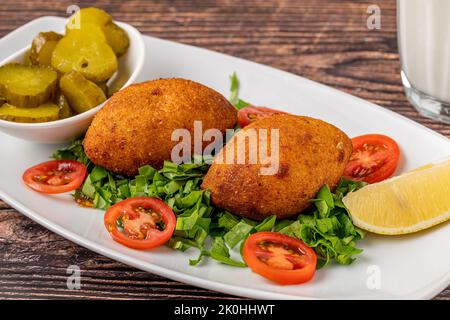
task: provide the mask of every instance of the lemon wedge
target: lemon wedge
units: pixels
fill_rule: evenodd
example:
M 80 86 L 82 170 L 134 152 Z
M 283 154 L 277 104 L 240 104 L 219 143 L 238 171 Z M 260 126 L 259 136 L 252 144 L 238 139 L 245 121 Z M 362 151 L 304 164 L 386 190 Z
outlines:
M 416 232 L 430 227 L 450 219 L 450 158 L 438 163 L 430 164 L 396 177 L 366 186 L 359 190 L 346 195 L 343 200 L 349 211 L 355 225 L 370 232 L 388 235 L 396 235 Z

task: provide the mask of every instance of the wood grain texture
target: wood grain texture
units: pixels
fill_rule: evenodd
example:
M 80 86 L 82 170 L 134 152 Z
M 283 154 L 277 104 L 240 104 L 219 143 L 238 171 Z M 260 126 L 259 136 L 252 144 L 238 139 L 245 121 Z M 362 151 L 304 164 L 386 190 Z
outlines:
M 400 69 L 396 39 L 395 0 L 350 1 L 346 0 L 241 0 L 143 1 L 101 0 L 97 1 L 78 1 L 80 7 L 93 5 L 103 8 L 112 14 L 115 19 L 132 24 L 145 34 L 203 47 L 262 63 L 312 79 L 376 103 L 414 120 L 450 138 L 450 126 L 420 116 L 407 101 L 403 93 L 399 75 Z M 39 299 L 43 298 L 78 299 L 190 299 L 235 298 L 226 295 L 189 286 L 134 269 L 89 251 L 56 235 L 26 218 L 0 201 L 0 299 Z M 1 0 L 0 5 L 0 37 L 32 19 L 47 15 L 65 16 L 66 8 L 74 1 L 26 0 Z M 66 284 L 66 268 L 73 264 L 80 266 L 82 273 L 82 290 L 68 290 Z M 382 16 L 382 30 L 368 30 L 366 26 L 367 8 L 371 4 L 380 5 Z M 450 300 L 450 287 L 435 298 Z

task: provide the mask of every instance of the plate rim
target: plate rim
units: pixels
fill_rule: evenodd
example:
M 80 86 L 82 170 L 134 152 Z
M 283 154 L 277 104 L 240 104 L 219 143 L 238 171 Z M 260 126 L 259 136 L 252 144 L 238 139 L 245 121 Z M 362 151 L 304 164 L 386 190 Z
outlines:
M 78 235 L 67 229 L 41 216 L 34 210 L 26 206 L 4 191 L 0 189 L 0 197 L 4 202 L 34 221 L 55 233 L 81 246 L 112 259 L 145 271 L 153 273 L 170 279 L 206 289 L 238 296 L 259 299 L 283 299 L 316 300 L 327 299 L 322 297 L 300 296 L 249 288 L 213 281 L 170 269 L 146 262 L 148 268 L 144 269 L 139 265 L 141 260 L 121 254 L 113 249 L 106 248 L 95 242 Z M 252 61 L 204 48 L 150 36 L 143 34 L 144 42 L 150 40 L 166 42 L 172 45 L 187 47 L 202 51 L 206 54 L 213 53 L 228 59 L 238 60 L 242 63 L 249 63 L 265 69 L 270 72 L 275 72 L 291 79 L 312 85 L 319 85 L 322 89 L 331 90 L 336 94 L 354 99 L 359 103 L 369 105 L 379 112 L 386 113 L 397 118 L 401 121 L 406 121 L 418 129 L 431 133 L 437 138 L 442 139 L 450 144 L 450 140 L 443 135 L 415 121 L 393 111 L 361 98 L 326 85 L 286 71 Z M 423 291 L 410 293 L 406 295 L 390 296 L 391 299 L 430 299 L 437 295 L 450 284 L 450 269 L 443 277 L 424 287 Z M 0 40 L 13 38 L 16 33 L 32 26 L 41 20 L 63 19 L 62 17 L 50 16 L 43 16 L 30 21 L 4 36 Z M 384 299 L 381 295 L 374 299 Z

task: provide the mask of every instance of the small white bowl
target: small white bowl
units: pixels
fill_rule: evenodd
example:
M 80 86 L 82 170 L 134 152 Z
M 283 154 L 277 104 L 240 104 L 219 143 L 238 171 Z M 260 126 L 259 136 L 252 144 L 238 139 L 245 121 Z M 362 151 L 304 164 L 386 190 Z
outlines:
M 82 135 L 88 128 L 94 116 L 104 104 L 103 103 L 85 112 L 65 119 L 48 122 L 38 123 L 20 123 L 2 120 L 0 118 L 0 131 L 12 136 L 23 139 L 40 143 L 52 144 L 69 142 Z M 125 87 L 133 83 L 142 71 L 145 59 L 145 47 L 142 36 L 137 29 L 128 24 L 120 22 L 115 22 L 128 33 L 130 41 L 130 45 L 126 54 L 118 59 L 118 70 L 108 82 L 108 85 L 116 86 Z M 1 65 L 12 62 L 23 62 L 26 53 L 30 46 L 30 44 L 4 60 L 0 64 Z

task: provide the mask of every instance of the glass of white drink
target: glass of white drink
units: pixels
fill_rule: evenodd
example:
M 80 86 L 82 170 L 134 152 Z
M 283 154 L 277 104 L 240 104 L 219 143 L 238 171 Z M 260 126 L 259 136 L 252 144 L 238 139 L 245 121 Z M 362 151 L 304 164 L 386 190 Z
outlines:
M 397 17 L 398 41 L 402 70 L 401 75 L 406 95 L 415 108 L 423 115 L 450 124 L 450 0 L 397 0 Z

